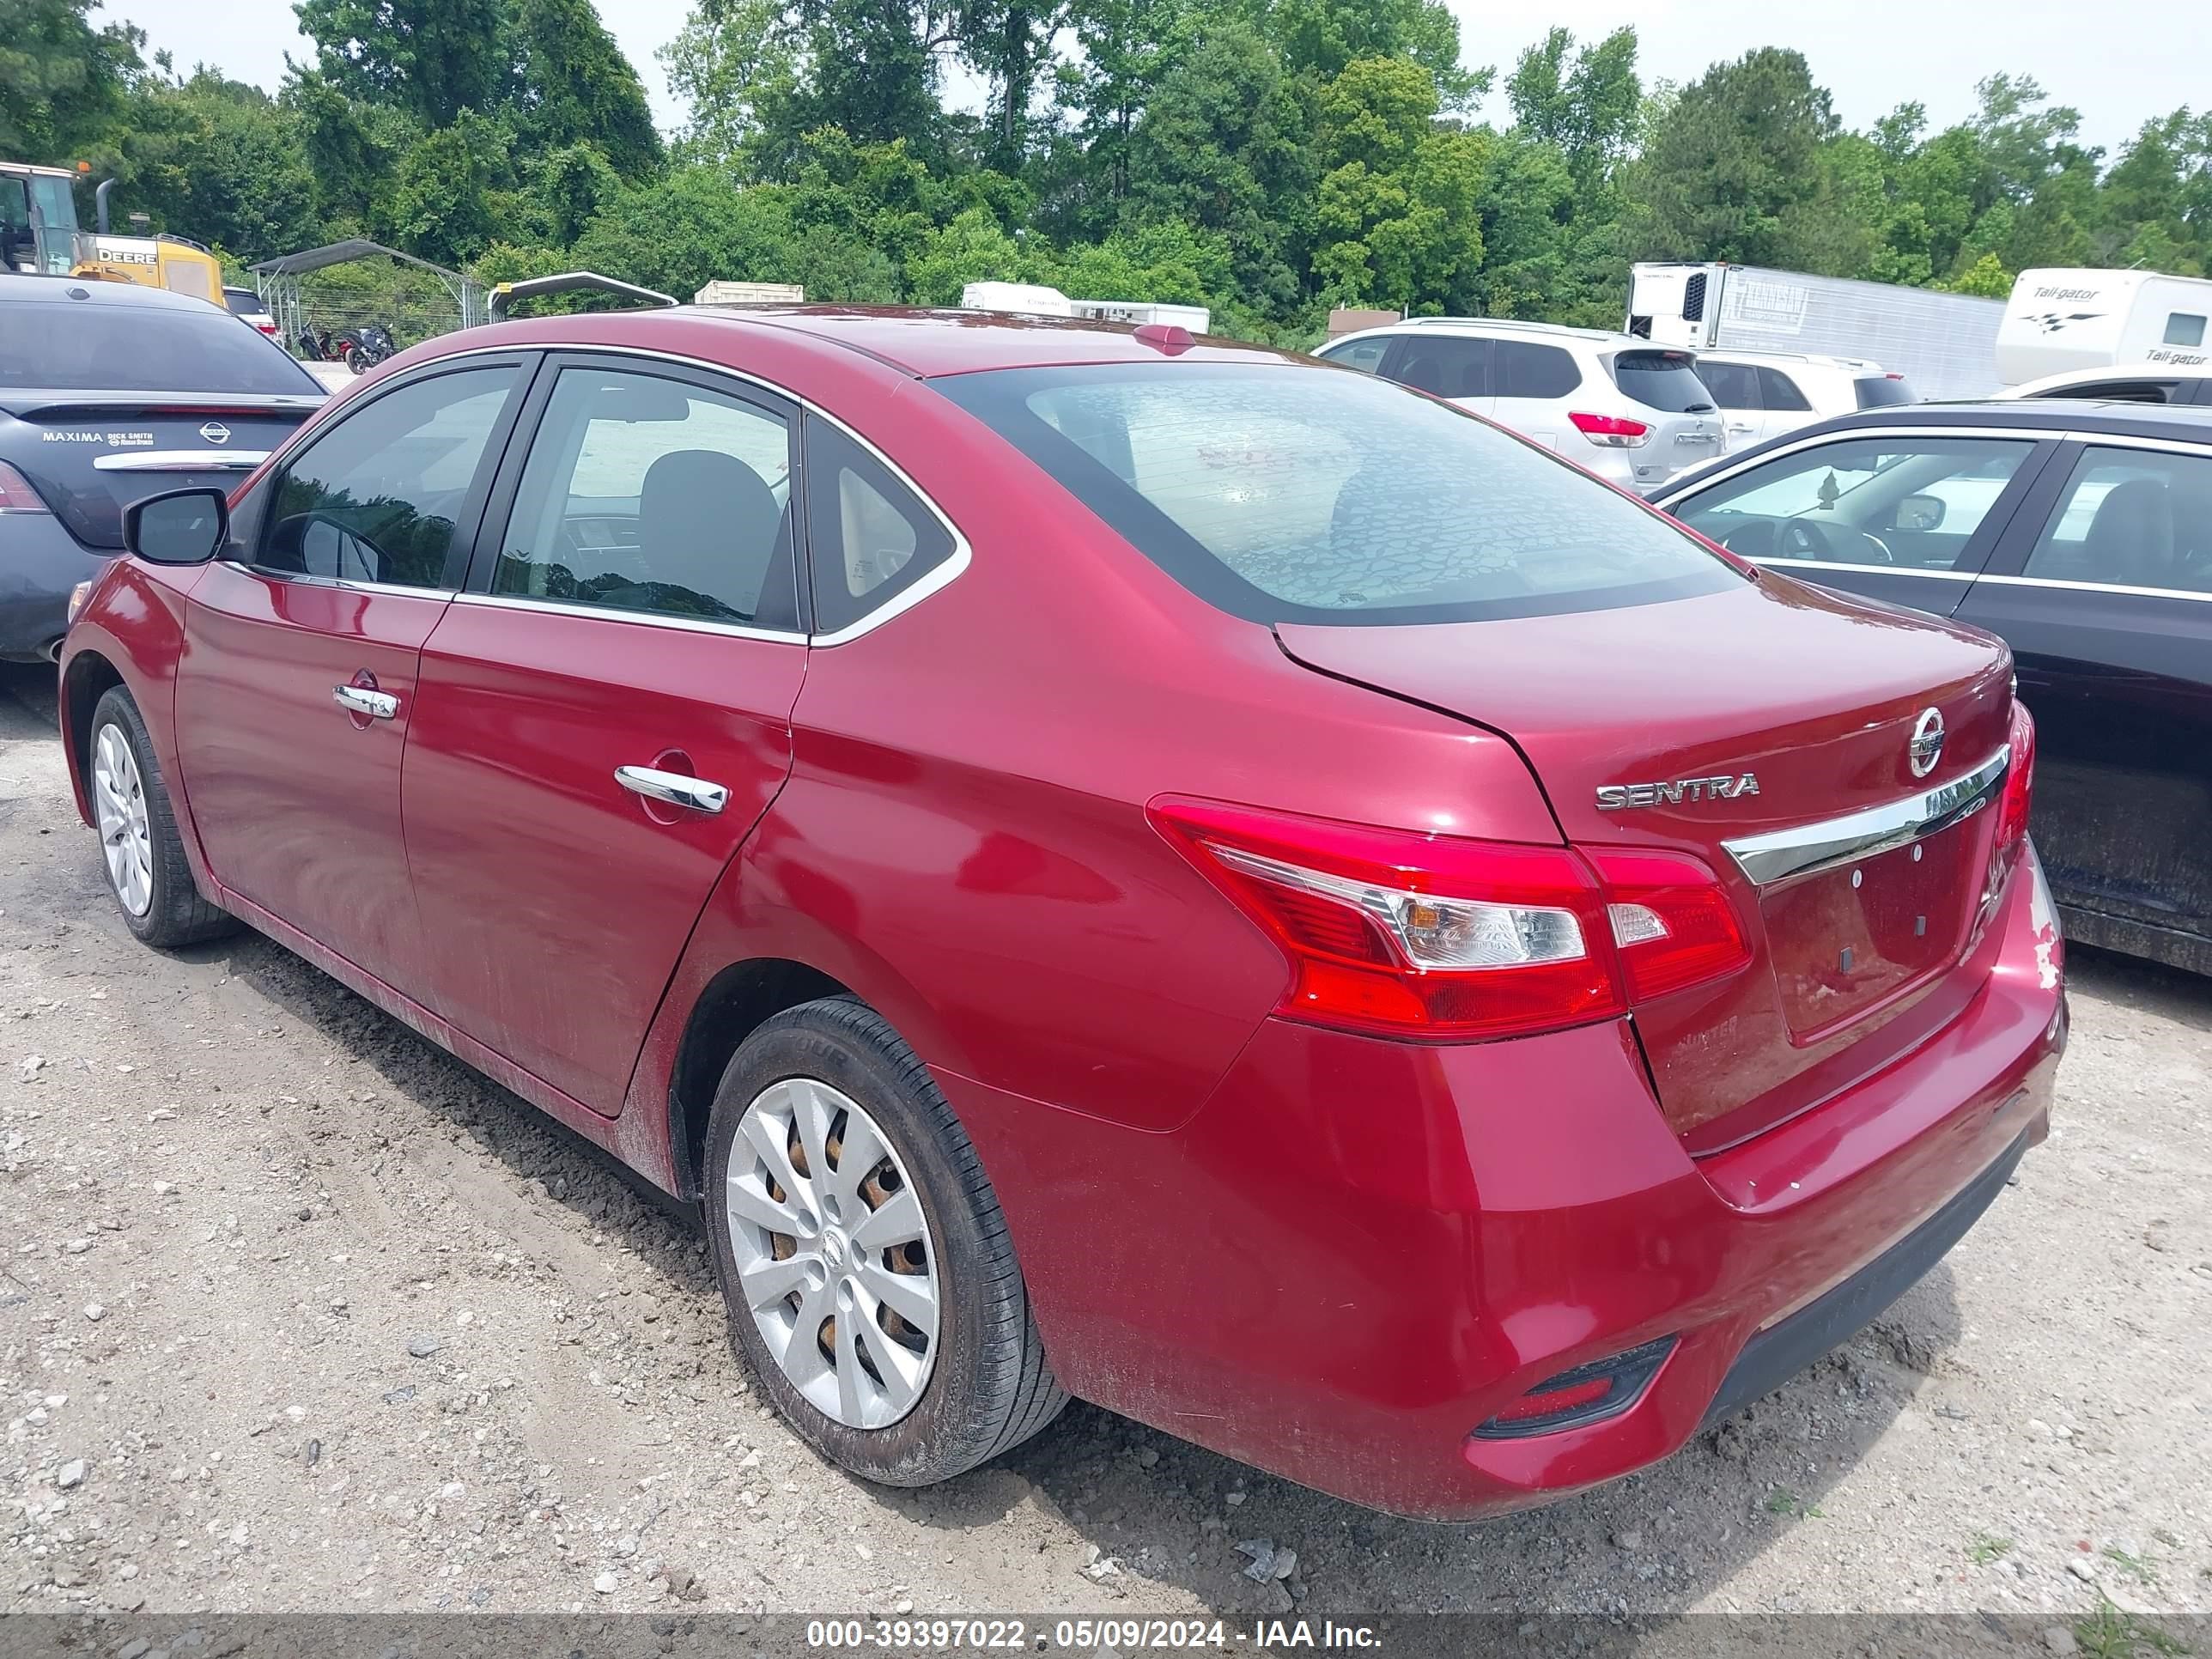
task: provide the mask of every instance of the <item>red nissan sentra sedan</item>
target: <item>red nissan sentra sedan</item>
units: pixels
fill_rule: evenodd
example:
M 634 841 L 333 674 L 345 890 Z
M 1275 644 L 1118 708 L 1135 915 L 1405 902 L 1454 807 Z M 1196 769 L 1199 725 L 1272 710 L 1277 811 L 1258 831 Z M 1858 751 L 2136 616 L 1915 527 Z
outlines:
M 570 317 L 467 331 L 413 349 L 348 390 L 230 498 L 183 492 L 131 509 L 131 547 L 86 597 L 64 655 L 65 732 L 78 796 L 131 931 L 163 948 L 250 922 L 702 1209 L 738 1349 L 796 1431 L 848 1470 L 901 1485 L 953 1476 L 1038 1431 L 1072 1394 L 1364 1505 L 1464 1518 L 1535 1502 L 1645 1466 L 1864 1325 L 1961 1236 L 2042 1135 L 2067 1023 L 2054 913 L 2026 831 L 2033 739 L 2000 642 L 1747 567 L 1534 446 L 1422 395 L 1346 369 L 1162 330 L 805 308 Z

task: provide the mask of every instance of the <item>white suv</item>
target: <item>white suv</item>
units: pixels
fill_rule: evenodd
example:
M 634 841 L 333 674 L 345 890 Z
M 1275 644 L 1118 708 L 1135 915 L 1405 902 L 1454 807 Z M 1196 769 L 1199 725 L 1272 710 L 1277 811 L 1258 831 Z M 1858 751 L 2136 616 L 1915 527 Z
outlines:
M 1554 449 L 1624 489 L 1649 492 L 1677 472 L 1721 454 L 1725 441 L 1714 400 L 1697 374 L 1695 355 L 1609 332 L 1491 319 L 1416 318 L 1330 341 L 1316 354 L 1326 360 L 1367 371 L 1448 399 Z
M 1871 360 L 1830 356 L 1713 348 L 1698 352 L 1698 371 L 1725 416 L 1729 450 L 1741 450 L 1813 422 L 1870 407 L 1911 403 L 1917 398 L 1902 374 L 1888 373 Z

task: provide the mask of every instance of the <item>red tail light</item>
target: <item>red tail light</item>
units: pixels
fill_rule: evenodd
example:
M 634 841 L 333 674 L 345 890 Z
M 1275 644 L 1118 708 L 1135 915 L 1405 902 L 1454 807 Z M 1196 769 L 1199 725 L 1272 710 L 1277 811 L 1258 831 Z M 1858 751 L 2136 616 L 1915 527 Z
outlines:
M 1602 880 L 1629 1001 L 1638 1004 L 1732 972 L 1748 963 L 1749 953 L 1738 918 L 1711 869 L 1692 857 L 1657 852 L 1592 850 L 1587 853 Z
M 1569 413 L 1570 422 L 1593 443 L 1601 447 L 1639 447 L 1648 441 L 1651 429 L 1650 424 L 1631 418 L 1579 411 Z
M 25 514 L 48 514 L 50 509 L 20 472 L 4 462 L 0 462 L 0 513 Z
M 1998 812 L 1996 845 L 2000 854 L 2007 853 L 2026 837 L 2028 829 L 2036 751 L 2035 724 L 2025 706 L 2015 700 L 2013 705 L 2009 736 L 2010 760 Z
M 1661 994 L 1740 967 L 1747 958 L 1735 918 L 1711 872 L 1692 860 L 1668 854 L 1596 854 L 1606 882 L 1577 849 L 1441 837 L 1187 799 L 1161 799 L 1149 809 L 1155 825 L 1283 949 L 1293 975 L 1277 1012 L 1304 1020 L 1374 1033 L 1438 1040 L 1479 1040 L 1560 1029 L 1620 1016 L 1632 999 Z

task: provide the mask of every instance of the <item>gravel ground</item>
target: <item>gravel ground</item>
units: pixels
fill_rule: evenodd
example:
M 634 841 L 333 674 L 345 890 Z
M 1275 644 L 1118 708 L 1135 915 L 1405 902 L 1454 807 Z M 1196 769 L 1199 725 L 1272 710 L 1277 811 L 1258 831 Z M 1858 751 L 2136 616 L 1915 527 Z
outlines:
M 2202 1111 L 2212 1076 L 2212 983 L 2083 952 L 2071 963 L 2075 1024 L 2051 1139 L 1960 1249 L 1862 1338 L 1655 1471 L 1534 1513 L 1468 1528 L 1396 1522 L 1323 1498 L 1080 1404 L 1033 1443 L 942 1490 L 870 1491 L 817 1462 L 778 1426 L 732 1358 L 702 1245 L 592 1150 L 281 949 L 252 933 L 173 957 L 140 948 L 120 925 L 69 804 L 45 677 L 26 672 L 0 700 L 0 1611 L 840 1610 L 1299 1613 L 1991 1610 L 2049 1619 L 2054 1649 L 2102 1595 L 2132 1612 L 2212 1611 L 2212 1167 Z M 1262 1540 L 1289 1575 L 1261 1585 L 1243 1572 Z

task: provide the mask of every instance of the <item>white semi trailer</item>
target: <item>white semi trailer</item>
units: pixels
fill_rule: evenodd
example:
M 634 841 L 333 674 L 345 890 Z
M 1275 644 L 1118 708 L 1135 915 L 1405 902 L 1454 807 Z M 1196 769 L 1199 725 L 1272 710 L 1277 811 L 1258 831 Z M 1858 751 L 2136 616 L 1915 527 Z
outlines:
M 2004 301 L 1934 290 L 1721 263 L 1652 263 L 1633 264 L 1626 331 L 1658 344 L 1698 350 L 1734 349 L 1872 359 L 1891 373 L 1902 374 L 1917 398 L 1978 398 L 1993 393 L 2002 384 L 1995 353 Z

